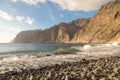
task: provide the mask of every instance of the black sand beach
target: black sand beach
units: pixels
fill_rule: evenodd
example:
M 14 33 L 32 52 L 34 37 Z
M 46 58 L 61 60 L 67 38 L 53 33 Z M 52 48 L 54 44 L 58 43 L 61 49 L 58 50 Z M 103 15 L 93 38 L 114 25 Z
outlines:
M 120 57 L 119 55 L 117 56 L 111 56 L 104 58 L 97 59 L 93 59 L 87 60 L 88 59 L 83 59 L 79 61 L 71 62 L 64 62 L 61 64 L 57 64 L 50 66 L 41 67 L 37 69 L 27 69 L 23 70 L 20 72 L 13 71 L 5 73 L 6 74 L 0 74 L 0 80 L 120 80 Z

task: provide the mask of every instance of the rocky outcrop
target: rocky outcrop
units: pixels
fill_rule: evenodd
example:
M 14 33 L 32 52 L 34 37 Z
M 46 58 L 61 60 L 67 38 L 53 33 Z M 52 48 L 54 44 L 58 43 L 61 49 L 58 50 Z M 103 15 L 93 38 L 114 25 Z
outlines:
M 27 31 L 21 31 L 12 42 L 19 43 L 31 43 L 38 42 L 39 32 L 40 34 L 41 30 L 29 30 Z
M 107 4 L 103 5 L 96 15 L 90 20 L 88 24 L 78 31 L 75 35 L 75 36 L 71 42 L 75 42 L 76 44 L 76 42 L 89 43 L 103 43 L 112 42 L 116 42 L 120 43 L 120 0 L 114 0 L 112 1 Z
M 89 19 L 79 19 L 69 23 L 62 23 L 58 25 L 56 25 L 50 28 L 51 29 L 41 30 L 23 31 L 19 33 L 13 41 L 16 43 L 22 43 L 26 42 L 31 43 L 101 43 L 116 42 L 120 43 L 120 0 L 114 0 L 102 6 L 100 10 L 98 12 L 93 18 Z
M 76 32 L 86 24 L 89 22 L 89 19 L 78 19 L 78 20 L 68 23 L 62 23 L 58 25 L 56 25 L 48 29 L 42 30 L 33 30 L 23 31 L 19 33 L 13 41 L 16 43 L 68 43 L 73 39 Z

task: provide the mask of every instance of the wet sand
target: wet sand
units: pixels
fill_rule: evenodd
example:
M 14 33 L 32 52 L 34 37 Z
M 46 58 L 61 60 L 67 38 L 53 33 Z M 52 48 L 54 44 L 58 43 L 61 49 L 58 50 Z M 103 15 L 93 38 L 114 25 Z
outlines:
M 30 68 L 21 70 L 21 72 L 13 71 L 8 72 L 3 74 L 0 74 L 0 80 L 120 80 L 120 55 L 118 54 L 116 55 L 111 55 L 99 58 L 93 59 L 93 58 L 80 59 L 74 60 L 70 62 L 71 61 L 65 61 L 60 64 L 54 64 L 42 67 L 36 68 L 38 69 L 32 68 L 34 69 Z

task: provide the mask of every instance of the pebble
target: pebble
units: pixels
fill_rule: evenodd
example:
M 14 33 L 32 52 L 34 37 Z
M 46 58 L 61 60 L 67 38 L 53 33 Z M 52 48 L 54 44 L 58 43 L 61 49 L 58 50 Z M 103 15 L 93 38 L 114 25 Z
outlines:
M 83 59 L 79 61 L 75 62 L 65 62 L 61 64 L 52 65 L 52 66 L 41 67 L 38 69 L 31 69 L 23 70 L 20 72 L 18 72 L 12 71 L 4 74 L 0 74 L 0 80 L 120 80 L 120 57 L 116 56 L 112 57 L 104 58 L 93 60 L 91 60 Z

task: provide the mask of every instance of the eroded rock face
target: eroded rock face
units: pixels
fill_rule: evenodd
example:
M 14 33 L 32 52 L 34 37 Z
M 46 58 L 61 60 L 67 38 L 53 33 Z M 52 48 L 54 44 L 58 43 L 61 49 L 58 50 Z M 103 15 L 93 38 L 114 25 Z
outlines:
M 56 25 L 48 29 L 44 30 L 35 30 L 23 31 L 19 33 L 13 41 L 16 43 L 68 43 L 73 39 L 76 32 L 87 23 L 89 19 L 78 19 L 78 20 L 68 23 L 62 23 L 58 25 Z
M 76 33 L 74 38 L 73 38 L 72 42 L 76 42 L 89 43 L 87 42 L 92 43 L 100 43 L 115 42 L 115 41 L 119 42 L 120 41 L 119 37 L 120 39 L 120 0 L 114 0 L 112 1 L 107 4 L 103 5 L 96 15 L 90 20 L 88 24 L 81 29 Z
M 93 18 L 89 19 L 79 19 L 69 23 L 62 23 L 58 25 L 54 26 L 49 29 L 44 30 L 40 30 L 24 31 L 20 32 L 13 41 L 16 43 L 22 43 L 26 42 L 31 43 L 101 43 L 116 42 L 120 43 L 120 0 L 112 0 L 112 1 L 102 6 L 100 10 L 98 12 Z
M 39 35 L 37 34 L 39 34 L 41 30 L 29 30 L 27 31 L 22 31 L 18 34 L 17 35 L 15 39 L 14 38 L 13 42 L 18 43 L 29 43 L 38 42 L 38 39 Z

